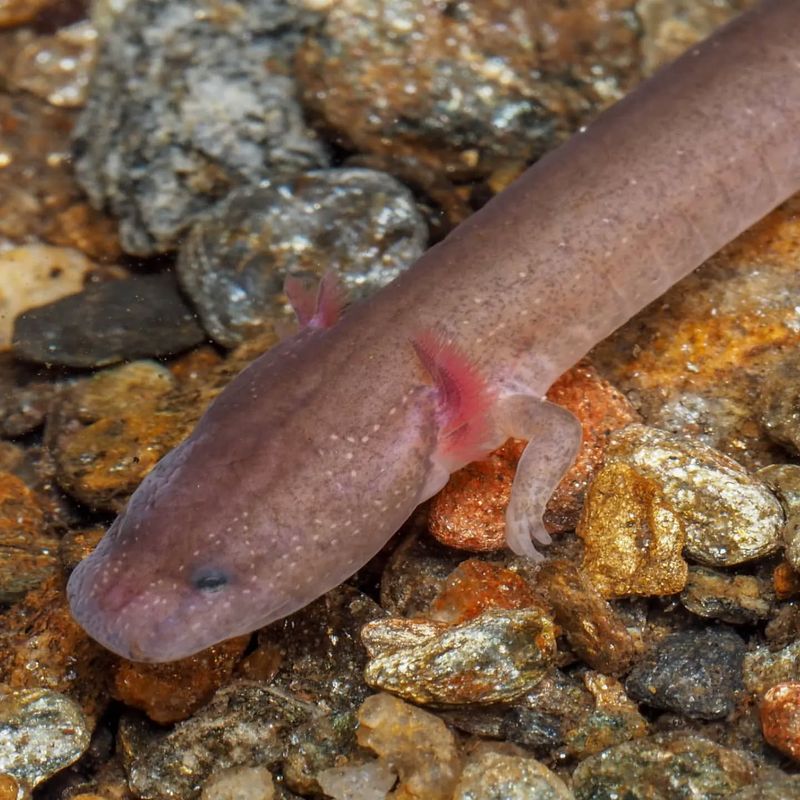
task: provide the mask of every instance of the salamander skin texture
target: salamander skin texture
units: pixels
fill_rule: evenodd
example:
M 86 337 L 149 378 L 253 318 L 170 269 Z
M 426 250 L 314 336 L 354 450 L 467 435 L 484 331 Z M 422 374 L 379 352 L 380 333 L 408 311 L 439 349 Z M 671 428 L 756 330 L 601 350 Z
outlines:
M 767 0 L 676 61 L 549 155 L 427 253 L 401 277 L 328 328 L 311 324 L 252 363 L 218 397 L 189 437 L 149 473 L 94 552 L 75 569 L 67 588 L 74 617 L 103 645 L 127 658 L 145 661 L 172 661 L 290 614 L 344 580 L 378 551 L 421 502 L 441 489 L 450 473 L 514 436 L 530 441 L 518 468 L 507 517 L 507 543 L 517 553 L 538 557 L 531 538 L 547 543 L 540 516 L 550 492 L 575 455 L 580 436 L 578 423 L 565 411 L 541 400 L 550 384 L 599 341 L 800 187 L 800 1 Z

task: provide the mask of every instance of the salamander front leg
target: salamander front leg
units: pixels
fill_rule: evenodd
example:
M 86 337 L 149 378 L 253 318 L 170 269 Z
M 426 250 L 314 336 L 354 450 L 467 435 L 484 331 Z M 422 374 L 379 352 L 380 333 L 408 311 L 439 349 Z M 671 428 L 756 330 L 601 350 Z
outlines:
M 542 555 L 535 549 L 532 539 L 542 544 L 549 544 L 551 540 L 542 519 L 546 504 L 564 474 L 574 461 L 581 443 L 582 429 L 578 420 L 566 409 L 545 400 L 523 395 L 514 395 L 502 400 L 503 425 L 510 436 L 529 441 L 518 464 L 506 516 L 506 537 L 509 548 L 516 553 L 541 561 Z

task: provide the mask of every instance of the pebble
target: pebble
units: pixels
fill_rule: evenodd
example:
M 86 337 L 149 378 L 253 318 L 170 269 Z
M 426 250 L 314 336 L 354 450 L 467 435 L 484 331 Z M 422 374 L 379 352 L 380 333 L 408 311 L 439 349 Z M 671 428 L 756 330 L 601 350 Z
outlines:
M 531 691 L 511 703 L 482 706 L 456 707 L 439 711 L 439 716 L 456 728 L 472 735 L 516 743 L 548 754 L 564 744 L 571 731 L 579 729 L 582 720 L 592 713 L 594 705 L 591 695 L 580 680 L 553 667 Z
M 21 785 L 30 790 L 81 757 L 89 745 L 91 731 L 78 705 L 66 696 L 46 689 L 4 690 L 0 694 L 0 772 L 11 776 Z
M 462 768 L 462 762 L 455 736 L 438 717 L 388 694 L 377 694 L 366 699 L 359 710 L 358 743 L 374 752 L 397 772 L 400 782 L 395 794 L 398 800 L 452 800 L 452 794 Z
M 10 85 L 15 89 L 29 92 L 40 97 L 55 106 L 80 107 L 85 102 L 97 52 L 97 31 L 91 21 L 84 20 L 62 28 L 51 35 L 35 36 L 26 31 L 27 36 L 21 36 L 12 61 L 8 78 Z
M 380 604 L 391 616 L 414 617 L 426 615 L 429 607 L 442 590 L 448 577 L 464 558 L 465 554 L 443 546 L 419 530 L 413 530 L 404 537 L 391 555 L 381 575 L 380 594 Z
M 572 368 L 549 389 L 547 397 L 571 411 L 582 423 L 582 444 L 575 463 L 564 476 L 547 504 L 544 520 L 549 532 L 573 530 L 578 522 L 588 486 L 603 462 L 605 448 L 612 431 L 625 426 L 638 418 L 629 401 L 610 384 L 602 379 L 590 364 L 584 361 Z M 526 444 L 520 440 L 510 440 L 485 459 L 470 464 L 453 474 L 445 488 L 431 500 L 429 515 L 429 531 L 436 539 L 445 545 L 478 552 L 505 548 L 505 514 L 518 461 Z
M 744 655 L 743 670 L 744 684 L 748 691 L 760 698 L 774 685 L 786 682 L 800 682 L 800 638 L 775 651 L 765 646 L 759 646 Z
M 0 800 L 17 800 L 22 792 L 18 782 L 13 776 L 5 774 L 0 774 Z
M 683 521 L 686 532 L 686 553 L 695 560 L 711 566 L 732 566 L 761 558 L 780 549 L 783 513 L 779 503 L 766 487 L 730 458 L 700 443 L 653 428 L 635 424 L 615 433 L 606 453 L 607 463 L 626 463 L 638 473 L 658 483 L 666 499 Z
M 48 530 L 44 511 L 37 497 L 22 480 L 11 474 L 0 471 L 0 603 L 10 603 L 19 599 L 28 591 L 59 571 L 58 537 Z
M 431 604 L 426 616 L 435 621 L 449 623 L 458 623 L 474 618 L 489 609 L 518 609 L 542 604 L 540 600 L 526 581 L 517 573 L 505 567 L 475 559 L 468 559 L 460 564 L 447 578 L 440 592 Z
M 574 800 L 573 794 L 555 773 L 523 751 L 512 746 L 483 743 L 476 747 L 467 760 L 451 800 L 538 800 Z
M 752 757 L 744 752 L 723 747 L 701 736 L 683 733 L 667 733 L 654 735 L 615 746 L 582 761 L 573 773 L 573 790 L 577 800 L 598 800 L 602 798 L 624 798 L 628 800 L 727 800 L 734 791 L 753 782 L 758 771 Z
M 795 197 L 758 223 L 666 293 L 658 302 L 639 314 L 592 350 L 592 358 L 602 373 L 630 397 L 648 425 L 695 439 L 725 454 L 751 470 L 785 460 L 787 453 L 764 432 L 758 400 L 763 384 L 773 370 L 782 370 L 782 380 L 790 386 L 797 373 L 779 368 L 789 353 L 797 353 L 800 336 L 800 316 L 794 299 L 800 291 L 800 197 Z M 738 10 L 744 4 L 739 0 L 711 0 L 719 9 Z M 679 3 L 676 13 L 691 15 L 697 3 Z M 675 0 L 658 0 L 664 9 Z
M 543 592 L 547 603 L 552 607 L 555 621 L 563 633 L 576 655 L 594 669 L 612 676 L 622 675 L 628 670 L 637 653 L 637 644 L 623 620 L 576 565 L 564 559 L 551 559 L 544 563 L 537 575 L 536 588 Z
M 759 706 L 759 714 L 764 737 L 769 744 L 795 761 L 800 761 L 800 682 L 787 682 L 774 685 L 764 694 Z
M 728 800 L 800 800 L 800 777 L 787 775 L 769 775 L 755 783 L 741 789 L 728 796 Z
M 183 660 L 164 664 L 152 664 L 136 663 L 120 659 L 113 672 L 112 695 L 129 707 L 142 709 L 152 721 L 166 725 L 185 720 L 206 703 L 218 688 L 228 683 L 250 640 L 250 636 L 240 636 L 221 643 Z
M 194 225 L 181 247 L 176 268 L 182 287 L 197 309 L 206 332 L 222 346 L 233 347 L 276 318 L 285 319 L 291 313 L 283 291 L 284 278 L 289 274 L 321 277 L 324 270 L 335 269 L 351 300 L 360 299 L 394 279 L 423 253 L 428 240 L 427 227 L 410 191 L 388 174 L 372 170 L 351 168 L 313 171 L 265 185 L 239 187 Z
M 21 438 L 41 427 L 45 419 L 48 409 L 64 382 L 57 379 L 48 380 L 49 376 L 40 376 L 34 366 L 15 361 L 9 352 L 0 354 L 0 437 Z
M 645 75 L 650 75 L 658 69 L 676 58 L 689 47 L 709 35 L 718 27 L 729 20 L 736 13 L 749 3 L 735 0 L 731 3 L 718 0 L 637 0 L 636 11 L 642 25 L 642 38 L 641 47 L 644 60 L 643 69 Z
M 762 580 L 754 576 L 723 573 L 703 567 L 691 566 L 689 570 L 688 580 L 681 596 L 682 605 L 695 615 L 706 618 L 715 619 L 732 624 L 753 625 L 768 618 L 772 609 L 771 592 Z
M 0 0 L 0 28 L 20 25 L 31 21 L 43 10 L 53 3 L 54 0 Z
M 275 793 L 274 783 L 271 773 L 263 767 L 236 767 L 214 773 L 205 783 L 200 794 L 200 800 L 273 800 Z
M 361 629 L 372 624 L 379 624 L 386 614 L 375 602 L 351 586 L 345 584 L 332 590 L 300 611 L 263 629 L 258 636 L 259 648 L 272 650 L 278 654 L 279 666 L 271 684 L 299 696 L 310 698 L 327 710 L 354 711 L 370 692 L 363 679 L 363 672 L 367 662 L 367 651 L 361 640 Z
M 800 567 L 800 466 L 793 464 L 773 464 L 758 471 L 757 476 L 769 486 L 774 491 L 782 505 L 786 518 L 783 534 L 785 546 L 784 554 L 787 561 L 796 572 Z
M 669 710 L 693 719 L 723 719 L 729 717 L 736 707 L 736 702 L 743 688 L 742 674 L 745 645 L 740 636 L 725 628 L 708 628 L 701 631 L 683 631 L 671 634 L 660 640 L 652 651 L 636 664 L 626 679 L 625 688 L 634 699 L 652 707 Z
M 175 0 L 169 3 L 129 3 L 118 15 L 104 39 L 85 108 L 74 131 L 75 172 L 95 207 L 108 207 L 120 221 L 120 234 L 125 250 L 141 256 L 174 249 L 193 222 L 237 185 L 257 184 L 278 174 L 295 173 L 327 165 L 327 154 L 313 132 L 306 126 L 296 98 L 291 66 L 295 48 L 318 15 L 284 0 L 263 0 L 235 6 L 235 12 L 226 14 L 223 7 L 198 14 L 195 0 Z
M 0 182 L 0 238 L 16 244 L 43 242 L 75 248 L 97 261 L 113 261 L 121 254 L 116 222 L 101 212 L 91 208 L 75 179 L 69 157 L 69 137 L 75 114 L 69 109 L 55 107 L 25 92 L 10 94 L 0 92 L 0 124 L 3 130 Z
M 583 570 L 605 598 L 666 595 L 679 592 L 687 582 L 688 566 L 681 556 L 686 536 L 682 521 L 664 496 L 656 482 L 641 475 L 624 463 L 614 463 L 606 466 L 597 474 L 589 490 L 577 531 L 584 543 Z
M 336 800 L 385 800 L 387 794 L 397 781 L 397 776 L 383 760 L 375 760 L 361 764 L 342 767 L 332 767 L 321 772 L 318 776 L 319 784 L 325 794 Z
M 576 715 L 573 721 L 563 726 L 563 753 L 573 758 L 582 759 L 615 745 L 646 736 L 650 727 L 636 705 L 627 694 L 622 683 L 614 678 L 592 671 L 585 671 L 582 676 L 583 683 L 593 699 L 593 706 Z
M 85 280 L 93 265 L 84 255 L 72 249 L 38 244 L 19 247 L 0 253 L 0 351 L 10 349 L 15 317 L 24 312 L 82 291 Z
M 795 597 L 800 594 L 800 576 L 788 562 L 784 561 L 777 565 L 773 573 L 773 588 L 775 596 L 778 600 L 784 600 Z
M 94 725 L 110 703 L 109 682 L 111 667 L 111 655 L 88 637 L 72 618 L 66 601 L 63 578 L 57 574 L 29 592 L 0 616 L 0 682 L 14 689 L 37 689 L 44 686 L 71 698 L 79 704 L 89 724 Z
M 143 727 L 140 721 L 129 718 L 122 725 L 119 736 L 121 744 L 128 754 L 129 787 L 136 796 L 160 800 L 195 797 L 197 791 L 212 775 L 233 767 L 257 765 L 268 767 L 280 763 L 291 728 L 315 714 L 314 706 L 268 686 L 241 682 L 222 688 L 202 710 L 165 733 L 160 729 Z
M 13 334 L 13 351 L 18 358 L 44 364 L 83 368 L 92 368 L 138 358 L 163 356 L 178 353 L 202 342 L 206 338 L 193 313 L 179 294 L 174 276 L 170 272 L 91 284 L 81 292 L 26 312 L 16 317 Z
M 175 380 L 167 369 L 152 361 L 137 361 L 101 372 L 63 392 L 51 408 L 45 431 L 45 440 L 54 458 L 57 480 L 64 490 L 91 508 L 117 511 L 121 510 L 130 494 L 160 458 L 180 441 L 187 432 L 186 427 L 179 424 L 176 415 L 161 411 L 157 404 L 175 388 Z
M 796 600 L 778 605 L 764 629 L 764 635 L 766 642 L 773 651 L 780 649 L 800 638 L 800 605 Z
M 417 703 L 451 704 L 488 703 L 512 700 L 528 691 L 544 676 L 556 653 L 555 638 L 552 621 L 538 608 L 515 610 L 492 610 L 458 625 L 393 618 L 370 623 L 362 629 L 362 638 L 371 657 L 364 672 L 366 682 L 372 687 L 385 690 Z
M 342 0 L 331 5 L 318 34 L 305 41 L 297 57 L 304 102 L 354 150 L 415 162 L 435 173 L 449 175 L 491 175 L 528 163 L 554 144 L 577 114 L 598 103 L 598 95 L 616 96 L 633 71 L 631 55 L 636 27 L 616 4 L 600 3 L 583 8 L 581 14 L 572 14 L 557 3 L 540 4 L 528 14 L 517 14 L 514 6 L 500 0 L 471 0 L 459 3 L 458 14 L 427 0 Z

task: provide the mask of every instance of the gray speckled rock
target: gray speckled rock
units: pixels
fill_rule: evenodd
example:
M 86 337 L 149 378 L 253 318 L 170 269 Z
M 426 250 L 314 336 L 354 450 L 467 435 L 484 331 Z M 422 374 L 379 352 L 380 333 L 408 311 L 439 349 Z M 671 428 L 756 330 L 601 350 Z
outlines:
M 12 775 L 22 786 L 32 788 L 79 758 L 88 747 L 91 733 L 83 714 L 75 702 L 61 694 L 43 689 L 27 689 L 0 693 L 0 774 Z
M 271 318 L 287 316 L 288 306 L 282 293 L 285 276 L 290 273 L 320 274 L 332 267 L 339 275 L 353 300 L 387 284 L 421 255 L 427 244 L 427 226 L 409 190 L 386 173 L 365 169 L 333 169 L 314 171 L 263 186 L 238 188 L 194 226 L 180 250 L 177 269 L 181 284 L 193 302 L 208 333 L 220 344 L 232 347 L 259 330 Z
M 21 314 L 15 321 L 13 340 L 14 353 L 18 358 L 35 362 L 82 368 L 103 366 L 123 360 L 174 354 L 200 343 L 206 338 L 192 311 L 178 292 L 175 277 L 167 272 L 90 285 L 81 292 Z
M 686 631 L 668 635 L 658 643 L 653 651 L 634 667 L 626 681 L 626 689 L 633 698 L 654 707 L 674 711 L 692 718 L 705 719 L 725 718 L 734 710 L 737 693 L 742 689 L 742 666 L 745 649 L 744 641 L 732 631 L 711 628 L 701 631 Z
M 611 800 L 617 798 L 628 800 L 728 800 L 732 792 L 752 783 L 756 776 L 756 767 L 752 758 L 744 752 L 722 747 L 701 736 L 676 733 L 672 734 L 659 734 L 612 747 L 581 762 L 573 774 L 573 789 L 577 800 Z
M 75 132 L 75 164 L 77 176 L 96 206 L 108 206 L 120 220 L 120 234 L 126 251 L 143 255 L 172 249 L 195 217 L 238 185 L 259 180 L 281 172 L 295 172 L 326 165 L 325 150 L 304 123 L 289 71 L 295 48 L 316 15 L 287 0 L 263 0 L 225 4 L 192 0 L 142 0 L 130 4 L 119 14 L 104 41 L 87 104 Z
M 606 463 L 622 462 L 630 465 L 641 474 L 656 481 L 675 510 L 684 521 L 687 536 L 685 550 L 693 559 L 712 566 L 731 566 L 764 557 L 780 549 L 784 516 L 779 502 L 766 486 L 752 476 L 734 460 L 698 442 L 643 425 L 631 425 L 612 435 L 606 454 Z
M 128 774 L 131 789 L 137 797 L 159 800 L 188 799 L 198 796 L 203 785 L 212 774 L 235 766 L 256 764 L 269 767 L 279 762 L 284 751 L 286 738 L 292 727 L 309 719 L 315 712 L 314 705 L 297 700 L 288 693 L 259 684 L 240 682 L 221 689 L 204 709 L 167 733 L 127 721 L 121 730 L 121 738 L 129 758 Z

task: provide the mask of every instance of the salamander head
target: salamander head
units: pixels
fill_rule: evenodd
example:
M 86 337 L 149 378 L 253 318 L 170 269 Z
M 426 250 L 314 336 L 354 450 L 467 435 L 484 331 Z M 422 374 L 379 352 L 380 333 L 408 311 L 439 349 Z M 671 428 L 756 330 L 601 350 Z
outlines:
M 171 661 L 183 658 L 222 640 L 250 631 L 294 610 L 304 602 L 282 591 L 280 582 L 261 574 L 256 558 L 245 566 L 232 550 L 206 545 L 188 553 L 177 550 L 165 559 L 165 550 L 172 545 L 159 527 L 149 527 L 148 535 L 138 539 L 134 527 L 147 523 L 139 519 L 133 522 L 131 513 L 123 513 L 114 523 L 93 553 L 76 567 L 68 583 L 68 596 L 74 618 L 102 645 L 125 658 L 137 661 Z

